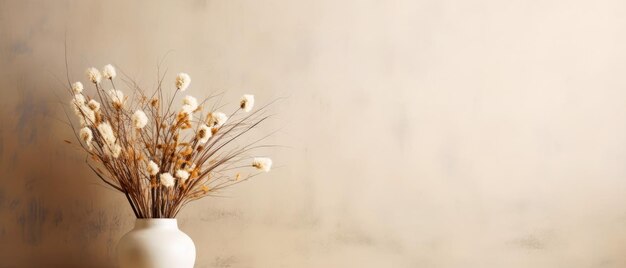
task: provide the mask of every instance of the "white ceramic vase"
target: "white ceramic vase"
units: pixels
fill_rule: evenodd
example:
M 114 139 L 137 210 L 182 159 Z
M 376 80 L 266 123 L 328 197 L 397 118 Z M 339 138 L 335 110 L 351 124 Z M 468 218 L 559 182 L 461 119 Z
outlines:
M 196 255 L 195 246 L 191 238 L 178 229 L 177 219 L 137 219 L 134 228 L 122 237 L 117 246 L 118 261 L 121 268 L 193 268 Z

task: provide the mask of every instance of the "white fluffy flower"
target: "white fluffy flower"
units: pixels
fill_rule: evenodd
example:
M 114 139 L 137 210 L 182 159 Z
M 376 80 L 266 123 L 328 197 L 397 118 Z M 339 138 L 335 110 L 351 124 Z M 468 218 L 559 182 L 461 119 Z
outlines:
M 122 148 L 116 141 L 115 135 L 113 130 L 111 126 L 108 122 L 102 122 L 97 127 L 98 131 L 104 142 L 103 149 L 105 154 L 114 158 L 116 158 L 121 154 Z
M 108 122 L 102 122 L 104 123 L 100 123 L 97 127 L 98 131 L 107 145 L 113 145 L 116 143 L 116 139 L 113 130 L 111 126 Z
M 95 112 L 89 109 L 84 109 L 84 113 L 85 115 L 83 125 L 86 126 L 90 126 L 94 125 L 96 121 L 96 117 Z
M 112 80 L 113 79 L 116 77 L 116 69 L 110 64 L 108 64 L 103 67 L 102 76 L 103 74 L 104 78 Z
M 183 104 L 189 106 L 189 107 L 192 111 L 197 109 L 198 107 L 198 102 L 196 98 L 192 96 L 188 95 L 183 99 Z
M 84 105 L 86 101 L 85 97 L 81 94 L 75 94 L 74 97 L 74 104 L 78 106 L 82 106 Z
M 189 105 L 183 105 L 181 108 L 181 112 L 185 113 L 189 115 L 192 115 L 194 113 L 195 109 L 193 106 Z
M 190 177 L 190 173 L 189 172 L 185 170 L 180 169 L 176 171 L 175 175 L 183 182 L 184 182 Z
M 140 129 L 146 126 L 148 122 L 148 119 L 145 113 L 141 110 L 137 110 L 131 117 L 134 127 Z
M 177 89 L 183 91 L 185 91 L 189 86 L 190 85 L 191 79 L 189 75 L 185 73 L 179 73 L 176 78 L 176 82 L 175 84 Z
M 200 126 L 197 133 L 199 143 L 206 143 L 212 135 L 211 127 L 210 129 L 207 125 L 204 124 Z
M 175 180 L 173 176 L 169 173 L 164 173 L 160 175 L 160 181 L 163 186 L 168 187 L 173 187 L 175 183 Z
M 228 119 L 228 118 L 224 113 L 218 112 L 213 112 L 209 114 L 207 118 L 207 122 L 210 127 L 220 127 L 224 124 L 225 124 Z
M 80 118 L 83 118 L 82 111 L 85 105 L 85 97 L 81 94 L 75 94 L 71 102 L 72 109 L 73 109 L 76 115 Z
M 179 120 L 186 120 L 191 121 L 192 119 L 193 111 L 194 111 L 192 107 L 188 105 L 183 105 L 181 108 L 181 109 L 178 116 L 179 118 Z
M 269 172 L 271 168 L 272 164 L 272 160 L 269 158 L 257 157 L 259 158 L 254 158 L 252 165 L 254 167 L 260 170 L 267 172 Z
M 92 126 L 96 124 L 96 114 L 95 112 L 91 110 L 87 110 L 85 118 L 86 118 L 86 125 Z
M 118 158 L 121 153 L 122 149 L 120 145 L 116 143 L 117 144 L 105 144 L 104 146 L 104 150 L 105 154 L 114 158 Z
M 72 107 L 75 113 L 78 117 L 82 126 L 85 127 L 83 126 L 93 125 L 96 119 L 94 111 L 91 110 L 85 103 L 85 97 L 81 94 L 76 94 L 73 99 L 72 102 Z
M 93 99 L 91 99 L 87 104 L 87 105 L 91 110 L 95 112 L 99 111 L 100 107 L 100 103 Z
M 198 107 L 198 103 L 196 98 L 188 95 L 183 100 L 183 106 L 181 107 L 181 111 L 179 112 L 179 116 L 181 119 L 190 120 L 192 119 L 192 116 L 194 112 Z
M 86 72 L 88 78 L 91 82 L 95 84 L 99 84 L 102 78 L 102 76 L 99 70 L 93 67 L 89 68 L 88 68 Z
M 76 82 L 71 85 L 72 89 L 72 90 L 75 94 L 79 94 L 83 91 L 84 87 L 82 83 L 80 82 Z
M 120 154 L 122 150 L 121 146 L 119 144 L 115 144 L 113 148 L 113 151 L 112 156 L 115 158 L 117 158 Z
M 82 140 L 87 146 L 90 151 L 92 149 L 92 145 L 91 143 L 93 139 L 93 134 L 90 128 L 89 127 L 85 127 L 81 129 L 79 135 Z
M 245 112 L 249 112 L 253 109 L 254 103 L 254 95 L 246 94 L 244 94 L 240 102 L 240 108 L 244 110 Z
M 156 163 L 151 160 L 147 165 L 146 171 L 147 171 L 149 175 L 156 175 L 159 171 L 159 167 Z
M 113 104 L 117 105 L 121 107 L 123 105 L 124 101 L 124 94 L 122 91 L 113 89 L 110 89 L 108 93 L 111 100 Z

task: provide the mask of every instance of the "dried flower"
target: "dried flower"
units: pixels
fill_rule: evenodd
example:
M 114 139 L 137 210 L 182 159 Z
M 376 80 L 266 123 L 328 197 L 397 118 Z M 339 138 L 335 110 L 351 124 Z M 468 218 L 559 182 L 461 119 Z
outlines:
M 198 102 L 196 98 L 192 96 L 188 95 L 183 99 L 183 107 L 186 106 L 193 111 L 197 109 L 198 107 Z
M 159 171 L 159 167 L 156 163 L 151 160 L 150 160 L 147 166 L 146 170 L 148 173 L 148 174 L 153 176 L 157 174 Z
M 169 188 L 169 187 L 173 187 L 175 183 L 175 180 L 173 176 L 169 173 L 164 173 L 160 175 L 160 181 L 162 185 Z
M 82 127 L 92 125 L 94 124 L 96 119 L 94 111 L 93 111 L 86 106 L 85 101 L 85 97 L 81 94 L 76 94 L 73 99 L 72 102 L 72 109 L 73 107 L 75 113 L 78 117 Z
M 82 112 L 83 109 L 82 109 L 85 105 L 85 99 L 83 95 L 81 94 L 75 94 L 71 102 L 71 105 L 76 115 L 80 118 L 82 118 L 83 117 Z
M 240 108 L 244 110 L 245 112 L 249 112 L 253 109 L 254 103 L 254 95 L 246 94 L 244 94 L 240 102 Z
M 145 127 L 148 122 L 148 119 L 145 113 L 141 110 L 137 110 L 132 116 L 132 121 L 135 128 L 140 129 Z
M 88 68 L 86 72 L 88 78 L 91 82 L 95 84 L 99 84 L 102 78 L 102 76 L 99 70 L 93 67 L 89 68 Z
M 86 101 L 85 97 L 81 94 L 76 94 L 74 95 L 73 104 L 75 104 L 77 106 L 84 106 L 84 105 Z
M 89 150 L 92 150 L 92 145 L 91 143 L 93 139 L 93 134 L 90 128 L 89 127 L 85 127 L 80 130 L 79 135 L 80 137 L 87 146 Z
M 204 124 L 199 127 L 197 135 L 198 137 L 198 141 L 201 143 L 206 143 L 212 135 L 211 129 L 206 125 Z
M 104 123 L 100 123 L 97 127 L 98 131 L 102 137 L 102 138 L 106 144 L 110 146 L 116 143 L 116 139 L 113 130 L 111 126 L 108 122 L 102 122 Z
M 185 170 L 180 169 L 176 171 L 176 177 L 178 177 L 183 182 L 184 182 L 189 178 L 190 174 L 189 172 Z
M 116 71 L 114 67 L 110 64 L 104 65 L 102 73 L 105 78 L 108 79 L 112 80 L 113 79 L 116 77 Z
M 270 171 L 272 165 L 272 161 L 270 158 L 258 157 L 259 158 L 254 158 L 252 165 L 254 167 L 258 169 L 263 171 L 268 172 Z
M 190 121 L 192 120 L 193 110 L 191 106 L 187 105 L 183 105 L 181 108 L 180 112 L 178 113 L 177 118 L 180 121 Z
M 228 118 L 224 113 L 218 112 L 211 112 L 213 113 L 209 113 L 207 117 L 207 122 L 210 127 L 221 127 L 228 119 Z
M 87 105 L 92 111 L 96 112 L 100 110 L 100 103 L 93 99 L 91 99 L 87 104 Z
M 118 158 L 121 153 L 122 149 L 120 145 L 116 143 L 117 144 L 106 144 L 103 149 L 104 149 L 105 155 L 115 158 Z
M 196 163 L 192 163 L 188 168 L 187 170 L 189 171 L 193 171 L 196 167 Z
M 84 123 L 82 120 L 81 122 L 83 126 L 91 126 L 95 124 L 96 122 L 96 117 L 95 112 L 89 109 L 84 109 L 84 115 L 85 113 L 84 119 Z
M 110 98 L 112 102 L 116 107 L 120 108 L 123 106 L 124 100 L 124 94 L 122 91 L 113 89 L 110 89 L 108 93 Z
M 71 85 L 73 93 L 76 94 L 81 94 L 84 88 L 82 83 L 80 82 L 76 82 Z
M 87 78 L 96 85 L 96 96 L 86 96 L 83 83 L 77 82 L 70 84 L 71 104 L 81 123 L 81 127 L 76 128 L 71 124 L 80 145 L 88 154 L 87 161 L 99 178 L 115 189 L 125 194 L 137 218 L 174 218 L 183 206 L 191 201 L 208 196 L 212 193 L 234 185 L 250 177 L 238 172 L 231 174 L 227 171 L 248 166 L 244 161 L 251 161 L 246 157 L 251 151 L 263 146 L 256 146 L 257 141 L 243 145 L 236 144 L 242 135 L 254 128 L 268 117 L 264 115 L 248 116 L 239 114 L 256 109 L 262 111 L 265 107 L 255 107 L 254 95 L 246 94 L 241 97 L 240 103 L 225 113 L 210 110 L 206 118 L 194 118 L 199 116 L 205 101 L 181 93 L 181 107 L 174 104 L 179 95 L 165 93 L 159 80 L 154 92 L 147 92 L 134 81 L 130 81 L 110 90 L 100 85 L 102 79 L 109 79 L 111 84 L 116 77 L 116 67 L 107 64 L 100 71 L 94 68 L 87 69 Z M 181 73 L 176 76 L 175 92 L 189 89 L 191 80 L 188 74 Z M 254 158 L 251 164 L 255 168 L 264 171 L 271 170 L 272 161 L 268 158 Z M 227 117 L 231 111 L 234 119 Z
M 189 75 L 185 73 L 179 73 L 176 78 L 176 88 L 181 91 L 185 91 L 189 86 L 191 81 L 191 79 Z
M 181 108 L 181 112 L 183 112 L 189 115 L 192 115 L 194 113 L 195 109 L 193 106 L 189 105 L 183 105 Z

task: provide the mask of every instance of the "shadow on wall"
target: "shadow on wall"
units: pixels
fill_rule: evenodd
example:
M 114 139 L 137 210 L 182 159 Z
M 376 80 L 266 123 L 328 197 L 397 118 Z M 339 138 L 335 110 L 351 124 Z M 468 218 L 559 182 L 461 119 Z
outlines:
M 58 81 L 41 81 L 25 72 L 14 71 L 10 81 L 4 81 L 5 102 L 0 102 L 0 153 L 0 225 L 0 268 L 21 267 L 113 267 L 116 242 L 125 231 L 131 228 L 133 216 L 122 196 L 104 186 L 84 163 L 84 153 L 75 144 L 67 144 L 63 140 L 76 140 L 66 125 L 67 121 L 61 108 L 69 98 Z M 52 87 L 60 90 L 48 90 Z

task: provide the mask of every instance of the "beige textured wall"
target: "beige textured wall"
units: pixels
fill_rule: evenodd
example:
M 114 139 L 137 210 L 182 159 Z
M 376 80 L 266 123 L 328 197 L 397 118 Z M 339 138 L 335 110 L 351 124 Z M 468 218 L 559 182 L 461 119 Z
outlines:
M 271 151 L 277 166 L 274 172 L 225 193 L 229 198 L 206 199 L 189 206 L 180 217 L 181 228 L 197 241 L 197 267 L 540 267 L 626 267 L 626 28 L 626 1 L 563 1 L 437 0 L 399 1 L 328 0 L 60 1 L 0 0 L 0 267 L 111 267 L 115 243 L 134 221 L 123 197 L 103 187 L 82 162 L 81 154 L 61 141 L 72 137 L 64 125 L 59 102 L 67 99 L 62 90 L 64 37 L 67 33 L 71 77 L 83 80 L 83 68 L 113 63 L 148 87 L 154 82 L 156 61 L 172 50 L 165 63 L 171 72 L 188 71 L 193 79 L 191 93 L 203 97 L 216 90 L 228 90 L 226 99 L 236 100 L 243 92 L 255 92 L 260 103 L 284 96 L 289 97 L 273 109 L 278 115 L 265 130 L 282 129 L 272 140 L 290 148 Z

